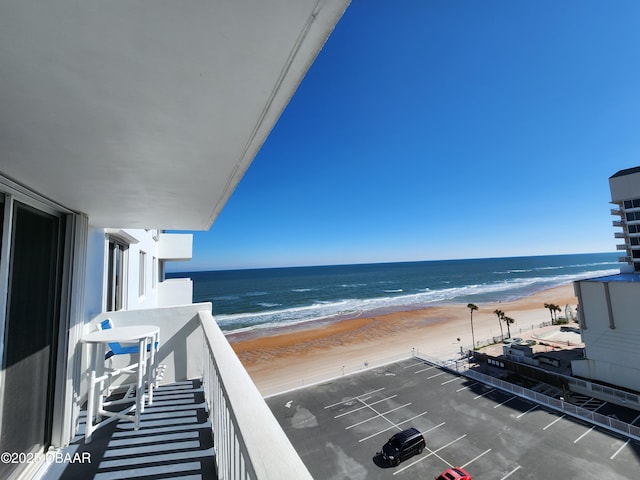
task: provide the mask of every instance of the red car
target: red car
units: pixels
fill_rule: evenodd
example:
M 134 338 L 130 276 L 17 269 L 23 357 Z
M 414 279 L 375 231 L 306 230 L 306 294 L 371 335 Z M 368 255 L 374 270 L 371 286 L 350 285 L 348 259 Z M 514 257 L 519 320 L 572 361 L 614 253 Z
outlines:
M 435 480 L 472 480 L 471 475 L 467 472 L 459 467 L 455 467 L 447 470 L 443 472 L 439 475 L 435 477 Z

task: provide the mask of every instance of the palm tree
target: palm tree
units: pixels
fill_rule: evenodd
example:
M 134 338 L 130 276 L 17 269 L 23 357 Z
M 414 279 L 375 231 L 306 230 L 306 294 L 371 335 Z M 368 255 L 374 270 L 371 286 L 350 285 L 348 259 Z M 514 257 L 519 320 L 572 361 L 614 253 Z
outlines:
M 550 303 L 545 303 L 543 307 L 549 309 L 551 318 L 551 324 L 555 324 L 557 320 L 557 313 L 555 312 L 561 312 L 561 308 L 558 305 Z
M 553 313 L 555 305 L 554 304 L 546 303 L 544 304 L 544 308 L 545 308 L 549 309 L 552 325 L 554 322 L 554 320 Z
M 473 326 L 473 312 L 474 310 L 478 310 L 478 308 L 475 304 L 471 303 L 470 302 L 467 306 L 470 310 L 471 327 L 472 339 L 472 350 L 475 350 L 476 347 L 475 342 Z
M 514 323 L 515 321 L 513 318 L 506 316 L 503 313 L 502 319 L 506 324 L 507 325 L 508 333 L 508 338 L 511 338 L 510 330 L 509 325 Z
M 498 309 L 495 309 L 493 313 L 497 315 L 499 323 L 501 334 L 501 339 L 504 339 L 502 324 L 502 317 L 504 316 L 504 312 Z

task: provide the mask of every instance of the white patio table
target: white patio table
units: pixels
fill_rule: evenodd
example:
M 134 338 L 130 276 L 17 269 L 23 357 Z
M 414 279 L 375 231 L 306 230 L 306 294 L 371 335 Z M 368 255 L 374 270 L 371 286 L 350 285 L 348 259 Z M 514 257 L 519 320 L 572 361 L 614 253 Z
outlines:
M 91 363 L 89 370 L 89 382 L 85 436 L 85 442 L 89 443 L 95 430 L 105 424 L 118 419 L 133 421 L 135 430 L 139 429 L 140 415 L 144 410 L 145 397 L 148 405 L 152 405 L 153 399 L 154 378 L 156 367 L 156 352 L 159 336 L 159 327 L 152 325 L 136 325 L 119 327 L 91 332 L 81 337 L 81 342 L 90 345 L 93 351 Z M 96 392 L 96 386 L 103 383 L 107 378 L 124 373 L 137 373 L 135 404 L 121 411 L 117 412 L 105 410 L 102 397 L 102 391 Z M 113 342 L 122 343 L 138 343 L 138 362 L 118 369 L 113 369 L 98 376 L 98 366 L 104 361 L 106 345 Z M 94 423 L 94 419 L 100 415 L 108 419 Z M 148 392 L 145 396 L 145 374 Z M 133 411 L 133 415 L 128 414 Z

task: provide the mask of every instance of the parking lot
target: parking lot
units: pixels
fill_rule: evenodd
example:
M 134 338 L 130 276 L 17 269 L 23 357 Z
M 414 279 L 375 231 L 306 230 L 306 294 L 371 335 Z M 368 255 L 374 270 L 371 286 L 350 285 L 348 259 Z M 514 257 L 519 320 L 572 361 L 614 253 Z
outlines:
M 475 480 L 492 479 L 539 479 L 564 478 L 569 479 L 636 478 L 640 462 L 640 443 L 541 407 L 531 402 L 446 371 L 417 359 L 411 359 L 353 375 L 306 388 L 270 397 L 266 401 L 315 479 L 430 479 L 450 466 L 460 466 L 469 471 Z M 409 427 L 417 427 L 427 439 L 424 452 L 405 461 L 395 468 L 387 465 L 377 453 L 392 434 Z M 612 406 L 600 405 L 599 414 Z

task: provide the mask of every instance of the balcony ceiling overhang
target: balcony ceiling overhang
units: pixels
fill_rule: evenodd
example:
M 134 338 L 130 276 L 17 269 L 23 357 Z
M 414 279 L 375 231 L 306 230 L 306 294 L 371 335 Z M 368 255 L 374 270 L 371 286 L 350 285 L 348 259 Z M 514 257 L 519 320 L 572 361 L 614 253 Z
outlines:
M 23 0 L 0 4 L 0 174 L 69 209 L 87 214 L 92 225 L 104 227 L 183 229 L 209 229 L 243 175 L 350 0 L 217 0 L 45 1 Z

